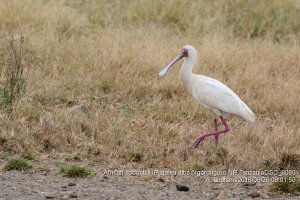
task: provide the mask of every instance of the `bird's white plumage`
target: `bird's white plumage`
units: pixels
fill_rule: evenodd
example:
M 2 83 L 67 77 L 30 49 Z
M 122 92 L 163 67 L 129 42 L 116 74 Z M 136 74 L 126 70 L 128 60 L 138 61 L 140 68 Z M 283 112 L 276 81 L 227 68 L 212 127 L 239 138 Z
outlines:
M 193 75 L 193 79 L 195 80 L 193 87 L 192 95 L 195 100 L 206 107 L 207 107 L 214 111 L 216 115 L 221 116 L 219 115 L 233 114 L 241 117 L 246 120 L 250 122 L 255 122 L 255 117 L 253 113 L 245 103 L 229 88 L 225 85 L 219 81 L 212 78 L 201 75 Z
M 186 88 L 192 95 L 195 100 L 202 105 L 210 109 L 218 116 L 224 116 L 224 117 L 228 114 L 233 114 L 241 117 L 246 120 L 250 122 L 255 122 L 255 117 L 253 113 L 249 107 L 228 87 L 219 81 L 212 78 L 201 75 L 192 74 L 192 70 L 197 60 L 197 52 L 195 48 L 190 45 L 183 46 L 183 50 L 188 50 L 188 56 L 183 56 L 183 53 L 179 54 L 170 64 L 161 71 L 160 76 L 164 76 L 174 63 L 176 63 L 181 57 L 186 57 L 186 58 L 182 65 L 181 70 L 181 77 Z

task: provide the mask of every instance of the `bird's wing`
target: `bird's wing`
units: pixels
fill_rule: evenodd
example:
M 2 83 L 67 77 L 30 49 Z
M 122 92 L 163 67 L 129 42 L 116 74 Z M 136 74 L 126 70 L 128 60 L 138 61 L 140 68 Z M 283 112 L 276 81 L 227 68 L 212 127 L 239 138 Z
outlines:
M 229 88 L 225 85 L 219 81 L 205 76 L 200 75 L 196 75 L 192 94 L 195 99 L 206 107 L 228 113 L 233 114 L 240 116 L 250 122 L 254 122 L 255 118 L 253 113 L 247 105 Z

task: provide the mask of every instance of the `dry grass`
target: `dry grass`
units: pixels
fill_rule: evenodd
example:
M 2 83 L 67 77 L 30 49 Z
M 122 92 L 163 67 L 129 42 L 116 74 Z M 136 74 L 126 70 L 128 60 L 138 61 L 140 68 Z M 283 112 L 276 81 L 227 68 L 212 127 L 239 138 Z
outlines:
M 15 35 L 21 32 L 29 38 L 28 45 L 31 58 L 26 64 L 29 69 L 26 94 L 14 104 L 12 115 L 8 116 L 4 111 L 0 113 L 0 151 L 20 154 L 24 152 L 33 155 L 49 154 L 64 158 L 77 156 L 80 151 L 80 157 L 144 167 L 163 167 L 184 168 L 190 164 L 207 168 L 244 168 L 248 169 L 269 168 L 279 168 L 284 155 L 290 154 L 299 158 L 300 134 L 299 128 L 300 114 L 300 47 L 299 1 L 254 1 L 238 0 L 222 1 L 128 1 L 83 1 L 79 0 L 67 1 L 0 1 L 0 49 L 7 50 L 7 35 Z M 207 140 L 202 146 L 195 150 L 187 149 L 199 133 L 212 129 L 212 114 L 195 103 L 183 87 L 179 75 L 179 64 L 163 79 L 158 79 L 158 73 L 178 52 L 184 44 L 191 44 L 199 50 L 198 66 L 195 72 L 210 76 L 220 80 L 233 89 L 256 113 L 257 123 L 253 125 L 233 117 L 228 121 L 232 128 L 229 134 L 220 137 L 221 149 L 216 150 L 211 140 Z M 70 112 L 69 107 L 82 103 L 89 108 L 89 117 Z M 96 151 L 102 153 L 90 153 Z

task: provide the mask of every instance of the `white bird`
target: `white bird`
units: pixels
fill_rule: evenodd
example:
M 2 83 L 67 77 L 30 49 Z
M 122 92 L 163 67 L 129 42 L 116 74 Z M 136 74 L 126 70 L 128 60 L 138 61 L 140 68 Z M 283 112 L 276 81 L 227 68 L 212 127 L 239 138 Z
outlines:
M 225 85 L 219 81 L 209 77 L 201 75 L 193 74 L 192 71 L 197 59 L 197 52 L 195 48 L 190 45 L 185 45 L 182 49 L 180 54 L 158 74 L 160 77 L 164 76 L 173 65 L 178 61 L 183 58 L 185 59 L 181 67 L 181 78 L 187 90 L 191 93 L 193 97 L 198 103 L 207 108 L 213 111 L 215 115 L 214 122 L 214 126 L 215 130 L 206 134 L 200 135 L 194 143 L 191 148 L 197 148 L 198 145 L 201 144 L 206 137 L 213 136 L 215 137 L 215 145 L 218 146 L 218 142 L 219 134 L 229 132 L 229 127 L 226 121 L 227 114 L 232 114 L 240 117 L 254 124 L 255 120 L 255 116 L 249 107 L 229 88 Z M 218 130 L 218 117 L 224 126 L 224 130 Z

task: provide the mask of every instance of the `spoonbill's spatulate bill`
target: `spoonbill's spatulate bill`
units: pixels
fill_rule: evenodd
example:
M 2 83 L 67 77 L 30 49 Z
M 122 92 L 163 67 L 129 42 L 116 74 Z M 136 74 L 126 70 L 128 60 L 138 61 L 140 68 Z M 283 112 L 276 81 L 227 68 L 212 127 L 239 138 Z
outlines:
M 159 73 L 160 77 L 164 76 L 175 63 L 184 57 L 185 59 L 181 67 L 181 78 L 186 88 L 192 95 L 195 100 L 200 104 L 209 109 L 213 111 L 215 115 L 214 124 L 214 131 L 199 136 L 192 146 L 192 148 L 196 148 L 200 144 L 202 143 L 205 138 L 210 136 L 214 136 L 215 140 L 215 145 L 218 146 L 218 142 L 219 134 L 229 132 L 229 127 L 225 119 L 228 114 L 232 114 L 240 117 L 252 123 L 255 122 L 255 117 L 253 113 L 249 107 L 229 88 L 225 85 L 217 80 L 206 76 L 193 74 L 192 71 L 197 59 L 197 51 L 193 46 L 187 45 L 182 48 L 182 49 L 179 55 L 168 65 Z M 218 130 L 218 119 L 220 119 L 222 124 L 224 125 L 224 130 Z

